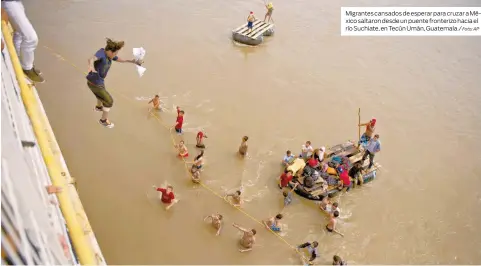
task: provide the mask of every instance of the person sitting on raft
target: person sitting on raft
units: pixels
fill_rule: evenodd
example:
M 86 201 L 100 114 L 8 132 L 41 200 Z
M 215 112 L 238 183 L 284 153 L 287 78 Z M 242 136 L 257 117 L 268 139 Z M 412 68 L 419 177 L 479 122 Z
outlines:
M 305 160 L 306 160 L 311 157 L 311 156 L 313 152 L 313 148 L 310 141 L 306 141 L 306 142 L 302 147 L 301 153 L 299 157 L 304 159 Z
M 287 167 L 288 166 L 292 164 L 295 157 L 294 156 L 290 150 L 287 150 L 286 154 L 283 159 L 282 162 L 283 166 Z
M 320 163 L 322 163 L 324 159 L 325 153 L 325 147 L 321 147 L 320 149 L 315 149 L 314 152 L 314 158 Z
M 188 157 L 188 150 L 186 146 L 185 145 L 184 141 L 180 141 L 179 144 L 175 145 L 175 148 L 177 148 L 179 153 L 178 154 L 179 157 L 184 158 Z
M 293 171 L 291 170 L 285 170 L 283 174 L 280 176 L 279 183 L 279 188 L 282 189 L 285 187 L 287 187 L 289 183 L 293 178 Z
M 314 153 L 308 160 L 308 165 L 312 168 L 318 168 L 320 166 L 320 162 L 316 159 Z
M 339 183 L 338 189 L 342 191 L 345 187 L 347 192 L 352 188 L 352 184 L 348 175 L 348 173 L 343 167 L 339 167 L 338 169 L 340 182 Z
M 364 147 L 371 138 L 375 130 L 376 120 L 375 118 L 372 118 L 369 122 L 361 124 L 359 124 L 359 127 L 364 126 L 366 126 L 366 130 L 364 134 L 362 135 L 360 141 L 359 139 L 359 144 L 362 144 Z
M 275 232 L 280 232 L 281 230 L 279 221 L 283 218 L 283 215 L 281 214 L 277 214 L 276 216 L 269 219 L 263 222 L 267 228 Z
M 349 171 L 348 175 L 354 180 L 354 185 L 356 185 L 359 181 L 359 185 L 362 185 L 364 181 L 363 179 L 362 170 L 363 170 L 362 163 L 360 160 L 353 165 Z

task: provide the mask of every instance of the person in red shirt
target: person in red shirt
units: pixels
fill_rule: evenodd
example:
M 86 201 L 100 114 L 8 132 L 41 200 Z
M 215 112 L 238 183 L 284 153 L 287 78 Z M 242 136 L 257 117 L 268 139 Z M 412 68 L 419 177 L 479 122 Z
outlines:
M 315 157 L 313 154 L 308 161 L 308 165 L 313 168 L 315 168 L 319 167 L 320 163 L 319 162 Z
M 341 168 L 339 168 L 339 179 L 340 177 L 339 189 L 341 190 L 345 188 L 346 188 L 346 192 L 348 192 L 352 186 L 352 184 L 349 176 L 347 171 L 345 169 Z
M 177 112 L 178 116 L 177 117 L 175 127 L 174 125 L 175 131 L 179 134 L 181 134 L 182 133 L 183 117 L 185 113 L 183 110 L 182 111 L 178 105 L 177 108 Z
M 196 138 L 197 142 L 196 147 L 199 148 L 205 148 L 205 145 L 203 143 L 203 137 L 208 138 L 206 134 L 205 136 L 205 133 L 201 131 L 199 131 Z
M 169 210 L 174 204 L 178 202 L 178 200 L 176 200 L 173 191 L 173 187 L 171 186 L 167 186 L 166 188 L 162 188 L 154 186 L 152 187 L 157 191 L 161 193 L 160 198 L 162 202 L 169 205 L 166 206 L 166 210 Z
M 281 189 L 288 186 L 288 184 L 293 178 L 293 174 L 292 170 L 286 170 L 280 177 L 279 188 Z

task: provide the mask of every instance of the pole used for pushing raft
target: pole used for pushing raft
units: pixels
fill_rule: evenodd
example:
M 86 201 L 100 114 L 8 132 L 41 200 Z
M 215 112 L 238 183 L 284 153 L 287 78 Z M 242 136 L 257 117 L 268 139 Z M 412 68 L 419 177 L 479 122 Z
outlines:
M 358 110 L 358 143 L 357 147 L 359 148 L 360 147 L 360 143 L 359 140 L 360 142 L 361 132 L 361 127 L 360 125 L 361 123 L 360 108 Z

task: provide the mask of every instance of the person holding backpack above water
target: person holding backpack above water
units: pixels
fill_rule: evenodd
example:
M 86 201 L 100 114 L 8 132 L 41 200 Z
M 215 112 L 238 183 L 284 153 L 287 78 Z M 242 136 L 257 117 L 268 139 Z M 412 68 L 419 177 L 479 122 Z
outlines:
M 267 10 L 267 14 L 266 12 L 264 21 L 265 23 L 268 17 L 269 19 L 268 18 L 268 23 L 272 20 L 273 22 L 272 15 L 274 8 L 272 2 L 271 2 L 266 5 Z

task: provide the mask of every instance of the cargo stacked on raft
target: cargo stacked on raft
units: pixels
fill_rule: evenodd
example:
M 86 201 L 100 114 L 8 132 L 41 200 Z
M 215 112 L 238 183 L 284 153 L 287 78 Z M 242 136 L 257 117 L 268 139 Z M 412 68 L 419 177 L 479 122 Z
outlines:
M 246 23 L 236 29 L 234 29 L 232 33 L 233 35 L 233 40 L 240 43 L 248 45 L 255 46 L 260 44 L 264 41 L 264 36 L 270 36 L 274 34 L 274 24 L 268 23 L 261 20 L 254 21 L 252 31 L 249 30 Z
M 369 160 L 362 161 L 362 157 L 364 153 L 362 146 L 359 149 L 351 140 L 343 144 L 339 144 L 325 150 L 325 155 L 321 168 L 312 168 L 301 158 L 294 158 L 286 169 L 292 171 L 294 176 L 293 180 L 288 184 L 292 189 L 297 182 L 298 184 L 294 191 L 297 194 L 309 200 L 320 201 L 327 196 L 333 196 L 340 191 L 338 187 L 339 173 L 339 168 L 351 170 L 352 166 L 359 162 L 363 165 L 360 174 L 363 180 L 363 185 L 375 179 L 377 172 L 382 166 L 375 162 L 372 168 L 368 168 Z M 359 185 L 360 181 L 351 178 L 351 182 L 355 185 Z M 305 181 L 309 178 L 309 182 Z

